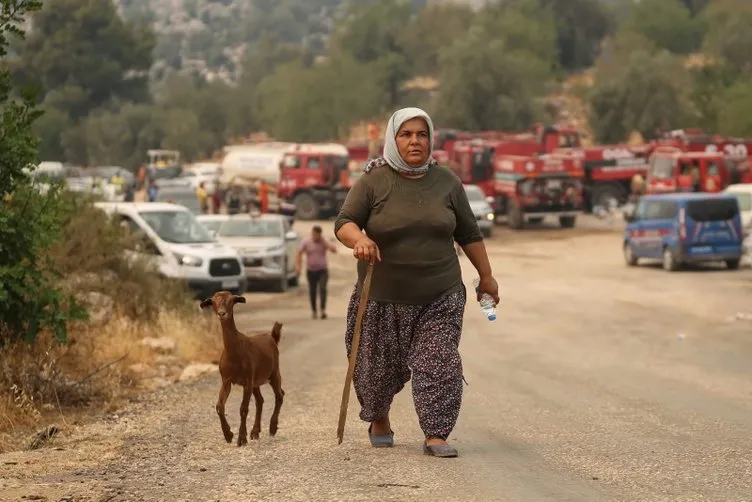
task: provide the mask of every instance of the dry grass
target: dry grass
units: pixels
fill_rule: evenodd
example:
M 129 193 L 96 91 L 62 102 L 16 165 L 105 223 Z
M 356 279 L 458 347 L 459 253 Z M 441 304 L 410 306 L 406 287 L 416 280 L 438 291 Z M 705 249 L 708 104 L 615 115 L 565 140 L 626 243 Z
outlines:
M 83 325 L 72 328 L 70 343 L 61 346 L 50 335 L 41 336 L 34 345 L 18 344 L 3 349 L 0 361 L 0 453 L 22 447 L 31 432 L 52 423 L 64 428 L 74 423 L 81 414 L 94 414 L 119 408 L 127 399 L 143 389 L 146 375 L 135 373 L 129 368 L 139 363 L 152 368 L 160 367 L 160 359 L 169 358 L 171 368 L 180 370 L 191 362 L 214 362 L 221 352 L 221 339 L 216 324 L 200 313 L 179 314 L 174 311 L 162 311 L 151 324 L 135 322 L 124 316 L 117 316 L 101 326 Z M 141 344 L 144 337 L 168 338 L 176 342 L 176 349 L 173 354 L 167 356 Z M 165 376 L 168 381 L 177 377 L 174 372 Z

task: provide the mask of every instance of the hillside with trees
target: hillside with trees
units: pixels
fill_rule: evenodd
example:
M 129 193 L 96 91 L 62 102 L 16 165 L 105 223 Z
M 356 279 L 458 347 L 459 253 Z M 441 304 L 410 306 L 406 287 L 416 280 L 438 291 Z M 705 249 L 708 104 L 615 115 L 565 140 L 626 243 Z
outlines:
M 122 0 L 117 6 L 108 1 L 60 0 L 35 14 L 26 42 L 15 46 L 10 64 L 17 81 L 42 85 L 38 103 L 44 114 L 34 126 L 42 141 L 42 160 L 64 160 L 81 165 L 114 164 L 136 167 L 148 147 L 178 148 L 189 161 L 209 157 L 229 141 L 260 130 L 283 140 L 314 141 L 346 138 L 353 123 L 383 117 L 396 107 L 409 104 L 427 108 L 441 126 L 471 129 L 526 129 L 535 121 L 552 122 L 576 108 L 586 115 L 579 125 L 600 141 L 624 141 L 634 130 L 649 139 L 661 128 L 696 127 L 733 135 L 752 135 L 752 122 L 744 104 L 751 100 L 752 4 L 743 0 L 507 0 L 472 6 L 468 2 L 376 0 L 252 0 L 245 2 L 226 0 Z

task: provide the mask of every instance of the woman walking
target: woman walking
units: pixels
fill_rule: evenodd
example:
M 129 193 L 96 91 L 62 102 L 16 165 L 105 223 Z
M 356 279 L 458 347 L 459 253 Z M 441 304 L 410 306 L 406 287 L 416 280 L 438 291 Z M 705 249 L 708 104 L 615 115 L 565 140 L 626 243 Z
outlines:
M 354 387 L 361 407 L 360 418 L 369 423 L 368 435 L 373 447 L 388 447 L 394 445 L 389 413 L 393 398 L 412 377 L 413 399 L 425 440 L 422 451 L 427 454 L 442 457 L 457 457 L 457 450 L 445 442 L 457 422 L 462 398 L 462 363 L 458 352 L 466 295 L 454 242 L 460 245 L 480 276 L 479 294 L 488 292 L 498 304 L 498 286 L 493 276 L 483 240 L 461 182 L 451 171 L 438 168 L 432 158 L 433 125 L 429 116 L 419 108 L 405 108 L 394 113 L 387 124 L 384 141 L 384 156 L 372 160 L 365 166 L 365 172 L 349 192 L 335 224 L 336 237 L 358 258 L 358 280 L 348 308 L 346 347 L 349 358 L 362 284 L 369 261 L 375 262 L 370 297 L 365 313 L 354 375 Z

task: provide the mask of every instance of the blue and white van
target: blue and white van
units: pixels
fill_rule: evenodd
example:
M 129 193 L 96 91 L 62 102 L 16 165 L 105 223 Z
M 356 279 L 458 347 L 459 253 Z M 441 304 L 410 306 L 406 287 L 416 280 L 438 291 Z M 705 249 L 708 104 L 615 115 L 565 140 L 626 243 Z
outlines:
M 738 201 L 732 194 L 691 193 L 673 193 L 657 195 L 646 195 L 641 198 L 633 214 L 627 217 L 628 224 L 625 230 L 623 245 L 624 258 L 629 266 L 637 265 L 639 258 L 662 259 L 664 270 L 675 271 L 685 263 L 694 263 L 724 261 L 729 269 L 738 269 L 743 253 L 742 245 L 744 237 Z

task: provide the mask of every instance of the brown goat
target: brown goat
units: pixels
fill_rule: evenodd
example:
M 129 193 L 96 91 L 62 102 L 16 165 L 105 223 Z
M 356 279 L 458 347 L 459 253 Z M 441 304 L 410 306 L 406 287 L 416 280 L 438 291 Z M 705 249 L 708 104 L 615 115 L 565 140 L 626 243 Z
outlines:
M 212 306 L 221 324 L 224 348 L 220 358 L 219 367 L 222 382 L 216 407 L 225 439 L 228 443 L 232 442 L 233 434 L 225 416 L 225 405 L 233 384 L 243 386 L 243 395 L 240 410 L 241 423 L 238 434 L 237 446 L 247 445 L 246 430 L 246 422 L 251 394 L 254 395 L 256 411 L 254 423 L 250 435 L 250 440 L 259 439 L 262 408 L 264 400 L 259 387 L 269 382 L 274 391 L 275 397 L 275 406 L 270 422 L 269 435 L 273 436 L 277 433 L 279 413 L 283 402 L 284 392 L 281 385 L 278 344 L 280 340 L 282 324 L 275 322 L 271 333 L 257 334 L 249 337 L 239 332 L 236 327 L 233 316 L 234 303 L 246 303 L 245 297 L 235 296 L 227 291 L 221 291 L 199 303 L 202 309 Z

